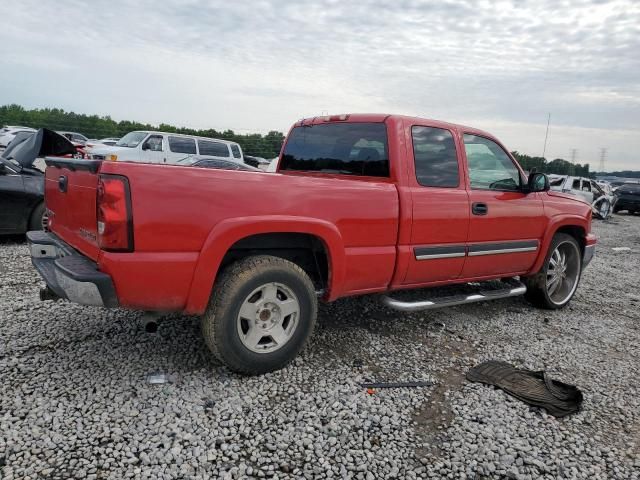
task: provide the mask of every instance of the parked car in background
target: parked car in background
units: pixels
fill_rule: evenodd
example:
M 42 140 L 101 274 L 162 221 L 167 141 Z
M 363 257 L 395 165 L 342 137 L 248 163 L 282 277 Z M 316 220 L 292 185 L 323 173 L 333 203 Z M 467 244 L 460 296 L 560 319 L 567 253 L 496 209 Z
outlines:
M 259 168 L 263 170 L 267 170 L 266 169 L 270 163 L 270 161 L 262 157 L 251 156 L 245 155 L 244 158 L 244 162 L 249 165 L 253 167 Z
M 22 234 L 29 230 L 41 230 L 46 226 L 47 216 L 44 201 L 44 174 L 42 170 L 34 167 L 34 162 L 46 156 L 57 156 L 72 155 L 76 152 L 75 147 L 69 140 L 53 131 L 45 129 L 41 129 L 35 132 L 24 132 L 17 135 L 0 157 L 0 234 Z
M 614 212 L 626 210 L 631 214 L 634 214 L 640 212 L 640 183 L 625 183 L 617 188 L 615 194 L 617 201 L 614 207 Z
M 268 164 L 265 170 L 265 171 L 270 172 L 276 172 L 278 168 L 279 157 L 275 157 L 269 161 L 269 166 Z
M 225 140 L 153 131 L 135 131 L 127 134 L 112 146 L 94 147 L 88 155 L 89 159 L 97 160 L 124 161 L 148 163 L 163 163 L 172 164 L 191 155 L 204 155 L 224 159 L 237 160 L 244 163 L 243 153 L 239 144 Z
M 83 145 L 83 146 L 87 143 L 88 139 L 87 137 L 81 134 L 76 132 L 58 131 L 57 132 L 57 133 L 64 136 L 68 139 L 73 143 Z
M 4 126 L 0 131 L 0 148 L 7 147 L 8 145 L 14 138 L 18 133 L 27 132 L 35 133 L 37 130 L 29 127 L 15 126 Z
M 50 232 L 28 232 L 33 264 L 47 283 L 43 298 L 65 298 L 81 304 L 202 315 L 203 336 L 213 355 L 236 372 L 255 374 L 276 370 L 290 362 L 307 343 L 316 322 L 318 297 L 327 302 L 353 295 L 381 293 L 384 305 L 404 312 L 524 295 L 539 308 L 558 309 L 568 304 L 577 289 L 582 270 L 594 256 L 596 239 L 591 232 L 591 207 L 574 195 L 549 190 L 548 178 L 540 172 L 526 176 L 509 151 L 490 134 L 476 129 L 427 119 L 381 114 L 356 114 L 314 118 L 297 122 L 288 134 L 275 174 L 112 161 L 47 159 L 46 204 L 51 213 Z M 449 286 L 445 291 L 433 289 L 427 298 L 399 298 L 393 291 L 430 287 Z M 135 144 L 146 141 L 149 134 L 135 136 Z
M 204 168 L 223 169 L 232 170 L 253 171 L 262 172 L 262 170 L 238 161 L 232 160 L 221 159 L 217 157 L 195 155 L 197 156 L 190 156 L 182 160 L 175 161 L 175 165 L 186 166 L 190 166 Z
M 599 218 L 605 219 L 612 213 L 616 198 L 610 188 L 607 191 L 594 180 L 589 178 L 563 175 L 550 175 L 550 186 L 552 190 L 561 191 L 566 193 L 570 193 L 582 198 L 592 206 L 593 214 Z
M 97 139 L 97 143 L 104 145 L 111 146 L 115 145 L 119 140 L 119 138 L 115 138 L 109 137 L 110 138 L 105 138 L 98 140 Z

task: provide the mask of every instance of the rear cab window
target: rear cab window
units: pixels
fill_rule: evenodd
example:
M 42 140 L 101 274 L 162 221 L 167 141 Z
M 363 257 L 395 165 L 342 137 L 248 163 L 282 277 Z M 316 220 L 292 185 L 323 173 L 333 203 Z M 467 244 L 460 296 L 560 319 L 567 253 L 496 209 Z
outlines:
M 193 138 L 170 136 L 168 137 L 169 147 L 170 151 L 176 153 L 192 154 L 196 154 L 196 143 Z
M 279 171 L 299 171 L 362 176 L 389 177 L 389 159 L 386 127 L 384 123 L 350 122 L 352 123 L 334 123 L 307 125 L 294 127 L 288 137 L 279 167 Z

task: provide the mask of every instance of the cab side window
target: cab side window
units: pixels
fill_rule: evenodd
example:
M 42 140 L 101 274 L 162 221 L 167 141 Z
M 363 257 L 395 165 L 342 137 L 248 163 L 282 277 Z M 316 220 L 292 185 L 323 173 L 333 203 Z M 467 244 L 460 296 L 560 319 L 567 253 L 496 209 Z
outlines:
M 163 138 L 161 135 L 151 135 L 146 140 L 143 145 L 143 149 L 151 151 L 162 152 L 163 148 L 162 144 Z
M 418 126 L 412 126 L 412 139 L 417 183 L 423 186 L 433 187 L 454 188 L 459 186 L 459 168 L 455 144 L 452 134 L 447 130 L 439 128 Z
M 520 190 L 521 181 L 520 172 L 506 152 L 496 142 L 483 137 L 470 134 L 464 134 L 464 142 L 470 179 L 471 189 L 478 189 L 508 191 L 515 191 Z

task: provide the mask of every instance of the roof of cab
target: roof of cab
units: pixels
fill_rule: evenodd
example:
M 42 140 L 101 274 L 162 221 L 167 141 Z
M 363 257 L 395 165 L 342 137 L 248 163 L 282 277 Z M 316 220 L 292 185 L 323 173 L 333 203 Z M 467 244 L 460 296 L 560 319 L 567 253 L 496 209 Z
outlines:
M 302 125 L 311 125 L 320 124 L 328 122 L 366 122 L 381 123 L 390 118 L 401 119 L 418 124 L 427 124 L 431 126 L 448 129 L 495 138 L 492 134 L 476 128 L 444 121 L 419 117 L 400 115 L 377 113 L 352 113 L 350 114 L 340 114 L 312 117 L 303 119 L 296 123 L 297 126 Z

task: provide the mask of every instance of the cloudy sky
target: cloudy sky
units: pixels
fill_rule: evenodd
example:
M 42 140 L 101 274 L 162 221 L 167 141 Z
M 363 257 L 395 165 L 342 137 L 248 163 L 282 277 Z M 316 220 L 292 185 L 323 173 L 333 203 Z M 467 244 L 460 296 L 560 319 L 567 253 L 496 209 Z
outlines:
M 157 124 L 162 122 L 194 127 L 230 128 L 240 132 L 283 130 L 299 118 L 330 113 L 355 112 L 383 112 L 415 115 L 467 124 L 495 133 L 510 149 L 533 155 L 542 155 L 547 114 L 552 113 L 546 158 L 570 158 L 572 149 L 577 149 L 577 161 L 597 167 L 601 148 L 607 148 L 607 168 L 640 168 L 640 0 L 512 0 L 508 1 L 318 0 L 205 1 L 189 0 L 138 1 L 4 0 L 0 33 L 0 104 L 18 103 L 28 107 L 56 106 L 82 113 L 110 115 L 115 119 L 131 119 Z

